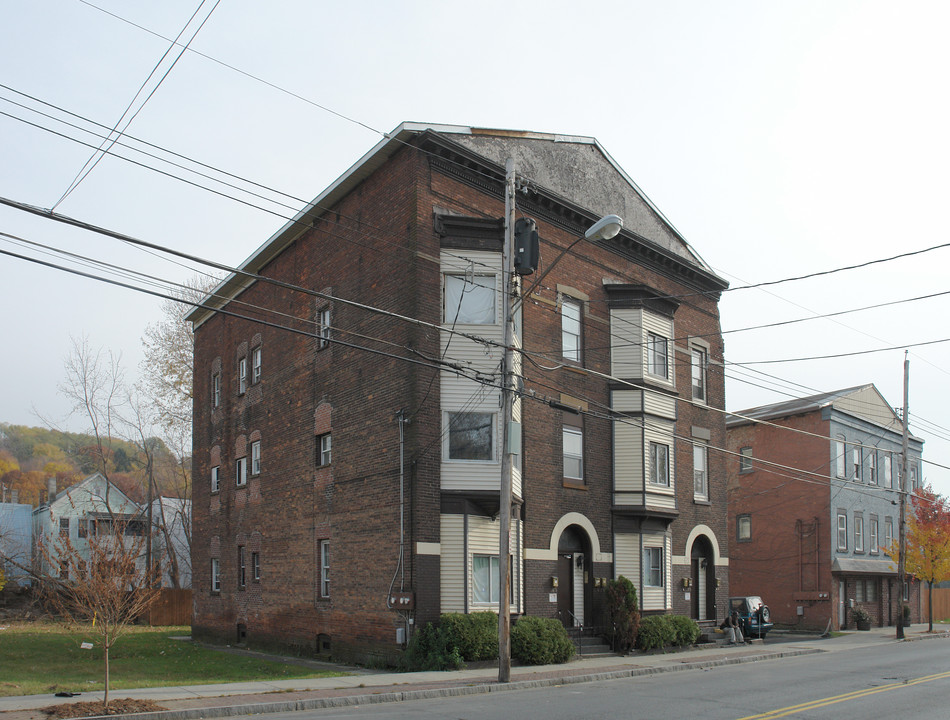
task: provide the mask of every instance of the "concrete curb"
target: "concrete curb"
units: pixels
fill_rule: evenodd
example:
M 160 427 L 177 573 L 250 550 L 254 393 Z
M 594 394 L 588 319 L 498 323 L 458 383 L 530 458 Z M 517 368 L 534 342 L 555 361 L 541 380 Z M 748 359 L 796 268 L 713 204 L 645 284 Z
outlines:
M 635 667 L 628 669 L 586 674 L 513 681 L 505 684 L 483 682 L 450 687 L 363 694 L 290 701 L 238 704 L 118 715 L 98 716 L 102 720 L 189 720 L 284 712 L 295 712 L 436 698 L 463 696 L 620 679 L 754 662 L 821 653 L 820 649 L 804 648 L 752 655 L 729 657 L 659 666 Z

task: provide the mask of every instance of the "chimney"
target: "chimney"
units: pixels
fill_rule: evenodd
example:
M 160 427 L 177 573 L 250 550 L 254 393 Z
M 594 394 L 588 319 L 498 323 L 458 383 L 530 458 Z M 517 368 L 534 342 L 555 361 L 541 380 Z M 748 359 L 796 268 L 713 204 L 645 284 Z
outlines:
M 47 483 L 48 502 L 51 503 L 56 499 L 56 477 L 49 477 Z

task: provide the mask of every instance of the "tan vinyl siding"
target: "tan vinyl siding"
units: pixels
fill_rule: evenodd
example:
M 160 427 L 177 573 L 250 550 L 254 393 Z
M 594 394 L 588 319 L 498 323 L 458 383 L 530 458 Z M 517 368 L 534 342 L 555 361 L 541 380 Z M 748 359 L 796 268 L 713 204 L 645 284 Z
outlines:
M 627 378 L 642 378 L 645 354 L 643 348 L 642 312 L 640 309 L 621 308 L 610 310 L 611 360 L 611 374 L 616 377 Z
M 464 518 L 460 515 L 441 515 L 440 520 L 441 557 L 440 562 L 440 581 L 441 613 L 464 612 L 465 608 L 464 597 L 465 588 L 464 567 Z
M 622 492 L 642 492 L 644 488 L 644 466 L 643 429 L 637 426 L 638 420 L 630 420 L 626 421 L 617 420 L 613 422 L 613 454 L 615 491 Z
M 663 556 L 664 563 L 663 574 L 663 587 L 651 587 L 644 584 L 642 595 L 642 610 L 667 610 L 670 606 L 670 576 L 672 564 L 671 559 L 671 540 L 668 534 L 643 534 L 642 539 L 642 548 L 659 547 L 664 549 Z M 641 551 L 641 559 L 643 554 Z
M 640 536 L 636 534 L 616 534 L 614 538 L 614 567 L 615 579 L 620 576 L 624 576 L 632 582 L 637 589 L 638 597 L 642 597 L 642 585 L 640 575 L 641 554 L 640 547 Z
M 676 419 L 676 398 L 672 396 L 650 391 L 643 391 L 643 409 L 645 413 L 656 416 L 671 419 Z

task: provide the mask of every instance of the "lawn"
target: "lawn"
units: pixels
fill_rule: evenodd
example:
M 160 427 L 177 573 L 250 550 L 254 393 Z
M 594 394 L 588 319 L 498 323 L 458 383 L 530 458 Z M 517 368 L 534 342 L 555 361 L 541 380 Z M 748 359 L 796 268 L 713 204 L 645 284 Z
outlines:
M 131 626 L 110 651 L 110 686 L 112 690 L 127 688 L 220 683 L 242 681 L 325 677 L 344 674 L 317 670 L 199 647 L 188 640 L 174 639 L 190 635 L 190 627 L 153 627 Z M 0 629 L 0 696 L 30 695 L 60 692 L 89 692 L 103 689 L 103 654 L 97 636 L 91 628 L 50 623 L 10 623 Z M 83 642 L 96 643 L 92 650 L 80 649 Z

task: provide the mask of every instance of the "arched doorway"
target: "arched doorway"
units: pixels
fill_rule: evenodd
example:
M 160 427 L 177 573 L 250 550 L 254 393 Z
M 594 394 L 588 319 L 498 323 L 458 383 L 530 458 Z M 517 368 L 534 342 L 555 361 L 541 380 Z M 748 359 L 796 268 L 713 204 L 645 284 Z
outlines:
M 568 525 L 561 534 L 558 541 L 557 564 L 557 604 L 558 616 L 566 627 L 576 627 L 584 624 L 587 610 L 590 606 L 591 546 L 590 540 L 584 529 L 576 525 Z
M 714 552 L 710 541 L 705 535 L 698 535 L 693 541 L 690 555 L 692 592 L 691 603 L 691 617 L 697 620 L 716 619 L 716 594 Z

